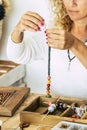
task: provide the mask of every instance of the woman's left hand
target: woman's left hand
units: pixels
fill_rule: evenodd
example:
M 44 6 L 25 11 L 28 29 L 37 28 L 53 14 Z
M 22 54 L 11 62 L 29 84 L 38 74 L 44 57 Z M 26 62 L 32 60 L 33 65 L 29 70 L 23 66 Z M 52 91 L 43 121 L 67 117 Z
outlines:
M 63 50 L 68 49 L 73 46 L 75 38 L 70 32 L 63 30 L 61 30 L 57 28 L 51 28 L 46 30 L 47 41 L 49 46 L 56 49 L 60 49 Z

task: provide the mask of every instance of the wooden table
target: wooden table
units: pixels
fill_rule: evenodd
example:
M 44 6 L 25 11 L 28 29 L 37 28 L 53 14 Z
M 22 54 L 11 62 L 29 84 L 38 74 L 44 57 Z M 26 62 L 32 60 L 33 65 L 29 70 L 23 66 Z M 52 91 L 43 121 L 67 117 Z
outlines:
M 20 113 L 24 108 L 28 106 L 28 104 L 32 102 L 32 100 L 34 100 L 37 96 L 38 98 L 39 94 L 35 94 L 31 93 L 33 94 L 28 95 L 27 99 L 24 101 L 20 107 L 13 116 L 14 117 L 0 117 L 0 121 L 1 119 L 3 123 L 2 126 L 2 130 L 20 130 L 19 126 L 20 122 Z M 30 127 L 23 129 L 26 130 L 45 130 L 43 129 L 48 130 L 52 129 L 49 127 L 51 126 L 42 126 L 36 125 L 38 126 L 32 125 L 28 126 Z

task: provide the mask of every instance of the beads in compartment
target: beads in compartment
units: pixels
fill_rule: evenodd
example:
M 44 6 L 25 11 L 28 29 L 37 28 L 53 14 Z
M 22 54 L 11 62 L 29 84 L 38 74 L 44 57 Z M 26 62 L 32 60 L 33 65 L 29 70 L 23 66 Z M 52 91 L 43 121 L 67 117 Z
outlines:
M 86 111 L 87 107 L 84 103 L 83 105 L 82 105 L 79 107 L 75 107 L 75 114 L 72 115 L 72 118 L 81 118 Z
M 10 92 L 2 92 L 1 90 L 0 95 L 0 104 L 1 106 L 4 102 L 5 104 L 5 100 L 6 102 L 7 100 L 11 95 L 12 93 L 13 95 L 14 91 Z

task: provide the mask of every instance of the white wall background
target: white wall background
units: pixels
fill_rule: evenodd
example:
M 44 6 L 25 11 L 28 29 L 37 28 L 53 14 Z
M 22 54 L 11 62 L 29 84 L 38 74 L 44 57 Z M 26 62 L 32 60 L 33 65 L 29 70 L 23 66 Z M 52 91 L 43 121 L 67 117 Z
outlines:
M 21 16 L 21 15 L 27 11 L 32 10 L 30 11 L 35 11 L 42 15 L 47 22 L 49 14 L 48 11 L 47 0 L 9 0 L 10 2 L 10 9 L 8 15 L 5 17 L 3 27 L 3 34 L 2 38 L 0 42 L 0 59 L 7 59 L 6 50 L 6 48 L 8 37 L 10 33 L 13 29 L 17 23 Z M 27 71 L 26 72 L 26 77 L 27 87 L 28 85 L 31 89 L 31 91 L 41 93 L 45 93 L 46 85 L 46 80 L 47 72 L 46 74 L 45 63 L 44 65 L 43 61 L 36 61 L 26 66 Z M 27 33 L 28 35 L 28 32 Z

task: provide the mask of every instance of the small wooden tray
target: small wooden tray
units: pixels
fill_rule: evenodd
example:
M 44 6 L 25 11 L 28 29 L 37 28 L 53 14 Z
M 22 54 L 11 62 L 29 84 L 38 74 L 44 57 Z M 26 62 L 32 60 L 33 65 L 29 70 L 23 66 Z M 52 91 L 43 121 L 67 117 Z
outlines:
M 26 98 L 28 95 L 30 91 L 30 89 L 29 88 L 19 87 L 0 87 L 0 94 L 1 94 L 0 98 L 2 98 L 2 100 L 0 104 L 0 115 L 3 116 L 12 116 L 21 104 Z M 2 97 L 3 94 L 3 99 Z
M 31 124 L 42 125 L 42 126 L 44 125 L 52 127 L 56 125 L 58 122 L 63 121 L 67 121 L 71 122 L 82 123 L 87 124 L 87 112 L 85 112 L 83 116 L 79 119 L 75 118 L 72 118 L 73 112 L 74 111 L 70 108 L 67 108 L 67 109 L 61 112 L 57 110 L 50 114 L 46 115 L 48 110 L 48 101 L 55 102 L 57 101 L 55 100 L 58 100 L 64 103 L 66 103 L 71 106 L 74 104 L 76 104 L 76 107 L 78 107 L 83 104 L 85 104 L 87 107 L 87 100 L 85 99 L 74 98 L 68 97 L 59 97 L 51 98 L 47 98 L 44 96 L 38 96 L 35 100 L 34 99 L 30 105 L 29 103 L 29 106 L 24 109 L 20 114 L 20 122 L 23 122 Z

